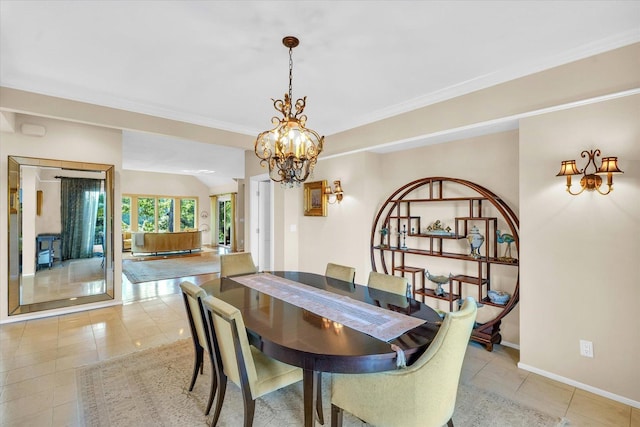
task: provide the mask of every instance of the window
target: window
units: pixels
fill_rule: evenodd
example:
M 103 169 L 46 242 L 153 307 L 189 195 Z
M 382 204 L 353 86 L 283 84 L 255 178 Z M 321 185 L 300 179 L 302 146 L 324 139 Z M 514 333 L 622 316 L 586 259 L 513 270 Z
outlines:
M 131 231 L 131 197 L 122 197 L 122 213 L 121 217 L 122 225 L 122 231 Z
M 230 245 L 231 239 L 231 200 L 218 200 L 218 231 L 219 229 L 218 244 L 221 245 Z
M 174 230 L 173 224 L 174 218 L 174 198 L 158 198 L 158 231 L 163 232 L 173 232 Z
M 152 232 L 156 230 L 155 223 L 156 225 L 156 207 L 155 203 L 156 199 L 149 197 L 140 197 L 137 199 L 138 205 L 138 231 Z
M 195 216 L 196 199 L 187 199 L 185 198 L 180 200 L 180 230 L 183 231 L 190 229 L 192 230 L 196 228 L 195 220 L 196 214 Z
M 193 230 L 197 230 L 197 198 L 191 197 L 153 196 L 141 195 L 122 195 L 122 231 L 167 232 Z
M 94 240 L 95 244 L 103 244 L 104 236 L 105 228 L 104 230 L 105 206 L 105 193 L 102 188 L 98 194 L 97 219 L 96 217 L 95 235 Z

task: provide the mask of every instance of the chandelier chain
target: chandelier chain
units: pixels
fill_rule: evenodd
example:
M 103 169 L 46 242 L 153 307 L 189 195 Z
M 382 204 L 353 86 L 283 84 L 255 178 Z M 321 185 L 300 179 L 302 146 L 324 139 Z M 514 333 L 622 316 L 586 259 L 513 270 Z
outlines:
M 292 74 L 293 64 L 292 53 L 292 49 L 290 46 L 289 51 L 289 98 L 291 103 L 293 101 L 292 92 Z

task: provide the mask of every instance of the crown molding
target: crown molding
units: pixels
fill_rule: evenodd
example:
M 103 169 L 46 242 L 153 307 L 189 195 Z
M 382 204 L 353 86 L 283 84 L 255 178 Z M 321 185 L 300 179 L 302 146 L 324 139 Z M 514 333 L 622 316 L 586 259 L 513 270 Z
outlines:
M 523 77 L 616 49 L 640 42 L 640 28 L 626 32 L 575 48 L 557 55 L 550 56 L 541 61 L 519 63 L 501 70 L 471 79 L 413 99 L 384 108 L 366 116 L 361 116 L 357 121 L 344 126 L 340 129 L 334 129 L 326 134 L 331 134 L 349 130 L 356 127 L 362 126 L 461 96 L 480 90 Z
M 531 117 L 579 107 L 620 98 L 636 95 L 640 95 L 640 87 L 627 90 L 590 98 L 530 111 L 486 121 L 444 130 L 386 143 L 321 157 L 318 161 L 363 152 L 371 152 L 380 154 L 406 150 L 419 147 L 475 137 L 518 129 L 520 120 Z

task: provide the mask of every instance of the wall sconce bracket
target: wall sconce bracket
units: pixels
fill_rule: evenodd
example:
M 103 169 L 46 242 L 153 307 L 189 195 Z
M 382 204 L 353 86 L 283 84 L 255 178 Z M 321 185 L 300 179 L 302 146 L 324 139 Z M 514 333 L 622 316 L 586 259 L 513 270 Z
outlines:
M 344 192 L 341 186 L 341 180 L 335 180 L 333 189 L 329 185 L 325 187 L 325 193 L 327 197 L 328 204 L 340 203 L 343 198 Z
M 602 178 L 599 176 L 594 174 L 590 174 L 582 177 L 580 183 L 581 187 L 588 191 L 594 191 L 599 189 L 602 184 Z
M 566 191 L 572 195 L 578 195 L 585 191 L 596 191 L 603 195 L 609 194 L 613 189 L 613 174 L 624 173 L 619 168 L 617 164 L 617 157 L 604 157 L 599 168 L 595 162 L 595 158 L 600 156 L 601 152 L 598 148 L 594 150 L 584 150 L 581 154 L 581 158 L 589 158 L 584 168 L 578 171 L 575 160 L 566 160 L 561 162 L 561 167 L 560 171 L 556 176 L 566 176 Z M 583 174 L 580 183 L 581 189 L 575 193 L 571 191 L 572 176 Z M 607 191 L 605 192 L 600 190 L 603 180 L 600 175 L 607 175 Z M 591 166 L 593 169 L 593 173 L 587 173 L 587 169 Z

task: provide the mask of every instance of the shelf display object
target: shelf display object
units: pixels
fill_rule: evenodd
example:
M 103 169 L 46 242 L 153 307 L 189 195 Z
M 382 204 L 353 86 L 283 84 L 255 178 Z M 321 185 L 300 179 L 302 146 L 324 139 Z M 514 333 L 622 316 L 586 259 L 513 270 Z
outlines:
M 432 177 L 415 180 L 395 190 L 382 205 L 374 218 L 370 240 L 372 271 L 403 276 L 409 272 L 413 298 L 418 299 L 437 309 L 455 311 L 466 296 L 473 296 L 478 302 L 478 316 L 471 339 L 482 344 L 490 351 L 502 338 L 500 332 L 501 321 L 519 302 L 518 219 L 513 210 L 499 197 L 491 191 L 473 182 L 455 178 Z M 381 233 L 383 229 L 388 230 L 388 235 Z M 444 229 L 443 224 L 452 224 Z

